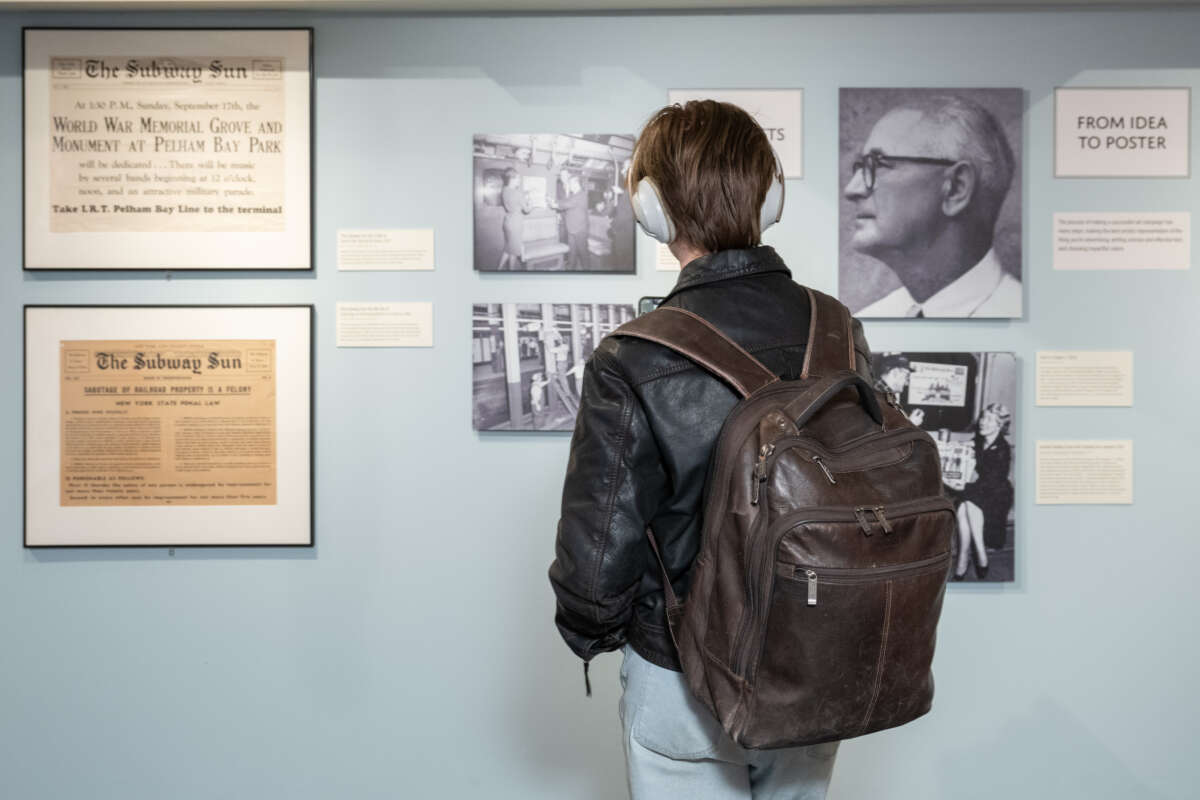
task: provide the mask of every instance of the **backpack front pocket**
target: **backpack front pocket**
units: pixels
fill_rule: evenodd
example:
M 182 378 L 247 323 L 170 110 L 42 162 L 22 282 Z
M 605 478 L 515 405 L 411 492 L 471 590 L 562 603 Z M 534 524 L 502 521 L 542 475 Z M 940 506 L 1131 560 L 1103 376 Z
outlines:
M 887 535 L 876 529 L 868 540 L 882 544 L 881 537 L 896 538 L 897 549 L 888 544 L 884 552 L 907 560 L 853 567 L 833 566 L 823 559 L 799 560 L 795 557 L 809 549 L 794 542 L 806 536 L 815 556 L 825 549 L 820 542 L 864 536 L 862 521 L 827 520 L 795 526 L 777 540 L 760 636 L 747 660 L 751 689 L 739 739 L 748 747 L 799 745 L 862 734 L 899 724 L 924 714 L 931 704 L 934 631 L 940 610 L 950 560 L 948 528 L 954 520 L 946 508 L 928 509 L 889 518 Z

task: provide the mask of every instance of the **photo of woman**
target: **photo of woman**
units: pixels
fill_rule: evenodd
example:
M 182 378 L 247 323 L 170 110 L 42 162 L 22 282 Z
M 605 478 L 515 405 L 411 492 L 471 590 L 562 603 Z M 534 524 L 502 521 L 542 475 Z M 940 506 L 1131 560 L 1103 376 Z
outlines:
M 989 553 L 1004 547 L 1006 523 L 1013 506 L 1014 492 L 1009 477 L 1012 461 L 1012 448 L 1006 438 L 1013 414 L 1001 403 L 990 403 L 980 415 L 972 442 L 975 466 L 972 476 L 960 494 L 957 508 L 958 526 L 958 557 L 953 578 L 957 581 L 965 579 L 971 560 L 979 580 L 986 580 L 989 572 Z
M 911 422 L 931 434 L 941 457 L 944 492 L 954 505 L 959 530 L 952 544 L 953 558 L 952 581 L 1002 582 L 1015 580 L 1015 547 L 1013 474 L 1015 439 L 1012 431 L 1018 366 L 1015 354 L 1004 352 L 878 352 L 872 357 L 877 388 L 891 394 L 900 404 Z
M 501 197 L 504 214 L 502 225 L 504 248 L 497 270 L 520 269 L 522 251 L 523 219 L 531 210 L 521 186 L 520 175 L 515 169 L 510 168 L 504 172 L 504 186 Z

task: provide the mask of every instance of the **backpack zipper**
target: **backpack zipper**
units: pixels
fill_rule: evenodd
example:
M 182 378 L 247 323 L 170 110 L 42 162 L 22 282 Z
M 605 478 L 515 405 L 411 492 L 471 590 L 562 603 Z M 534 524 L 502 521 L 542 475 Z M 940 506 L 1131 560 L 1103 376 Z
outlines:
M 753 649 L 748 641 L 755 622 L 769 602 L 773 585 L 774 571 L 768 567 L 774 562 L 773 556 L 783 535 L 794 528 L 810 522 L 861 522 L 857 513 L 861 507 L 833 506 L 829 507 L 808 507 L 795 510 L 776 521 L 764 532 L 754 532 L 749 547 L 749 556 L 746 561 L 746 585 L 748 589 L 753 585 L 756 571 L 761 579 L 759 583 L 761 590 L 757 595 L 752 592 L 735 637 L 733 651 L 733 672 L 745 680 L 749 654 Z M 953 505 L 941 495 L 896 504 L 891 507 L 892 519 L 936 511 L 953 512 Z M 883 514 L 883 506 L 879 506 L 879 514 Z
M 819 455 L 813 455 L 811 459 L 821 470 L 831 485 L 836 485 L 837 482 L 829 468 L 823 461 Z
M 776 461 L 785 452 L 793 450 L 802 450 L 810 461 L 819 468 L 830 485 L 837 485 L 835 473 L 825 461 L 831 457 L 836 461 L 837 456 L 851 450 L 862 448 L 863 453 L 869 453 L 875 450 L 883 450 L 911 440 L 913 441 L 928 438 L 928 434 L 921 430 L 901 429 L 884 435 L 869 445 L 853 444 L 845 447 L 830 449 L 818 444 L 811 437 L 799 436 L 784 437 L 760 448 L 759 457 L 753 472 L 751 495 L 751 505 L 757 505 L 760 499 L 761 486 L 765 484 Z
M 813 461 L 820 459 L 823 463 L 827 461 L 836 463 L 839 457 L 852 450 L 860 450 L 863 454 L 886 449 L 911 441 L 915 441 L 929 438 L 929 434 L 919 429 L 907 429 L 889 432 L 878 436 L 876 440 L 867 445 L 860 443 L 838 448 L 828 448 L 808 436 L 790 436 L 776 441 L 773 457 L 768 465 L 768 471 L 773 465 L 787 450 L 799 449 L 808 454 Z
M 753 471 L 751 495 L 751 505 L 757 505 L 759 500 L 761 485 L 766 482 L 767 472 L 767 460 L 773 453 L 775 449 L 775 444 L 769 443 L 764 445 L 760 448 L 759 456 Z
M 757 425 L 762 415 L 744 414 L 742 424 L 733 426 L 723 425 L 711 452 L 705 478 L 705 489 L 702 504 L 704 519 L 715 519 L 724 515 L 723 501 L 727 493 L 721 489 L 714 495 L 710 495 L 711 487 L 724 487 L 728 481 L 731 468 L 728 458 L 718 461 L 718 457 L 722 452 L 727 440 L 736 440 L 740 443 Z M 726 416 L 727 421 L 746 408 L 774 395 L 786 392 L 796 392 L 796 382 L 788 381 L 780 381 L 771 384 L 746 397 L 740 399 Z M 710 498 L 716 498 L 719 503 L 710 508 Z M 714 475 L 714 464 L 719 472 Z M 702 547 L 704 538 L 702 529 Z
M 948 562 L 951 555 L 947 552 L 920 561 L 875 568 L 845 568 L 817 567 L 798 565 L 794 568 L 794 579 L 799 580 L 802 573 L 807 584 L 807 606 L 817 606 L 818 581 L 835 585 L 852 585 L 894 579 L 911 574 L 915 575 L 924 572 L 934 572 L 934 567 Z

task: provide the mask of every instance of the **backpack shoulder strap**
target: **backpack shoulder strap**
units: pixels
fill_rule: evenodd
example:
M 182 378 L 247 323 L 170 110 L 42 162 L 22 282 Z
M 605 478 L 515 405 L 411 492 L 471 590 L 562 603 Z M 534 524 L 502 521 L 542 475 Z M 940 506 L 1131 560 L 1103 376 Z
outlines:
M 690 359 L 726 382 L 744 397 L 779 379 L 774 373 L 707 321 L 692 312 L 676 307 L 661 307 L 620 326 L 610 335 L 634 337 L 656 342 Z
M 821 292 L 805 287 L 810 299 L 810 328 L 801 378 L 829 375 L 841 370 L 854 371 L 856 360 L 851 317 L 846 307 L 838 300 Z

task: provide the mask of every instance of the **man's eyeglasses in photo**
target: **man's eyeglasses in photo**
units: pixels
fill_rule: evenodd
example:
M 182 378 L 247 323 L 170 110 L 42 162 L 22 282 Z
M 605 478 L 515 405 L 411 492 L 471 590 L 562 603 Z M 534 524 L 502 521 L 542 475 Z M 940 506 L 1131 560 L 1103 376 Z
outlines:
M 900 156 L 887 154 L 877 151 L 872 151 L 865 154 L 853 162 L 850 175 L 851 180 L 857 172 L 862 172 L 864 186 L 867 191 L 873 190 L 876 180 L 876 173 L 880 166 L 887 168 L 893 162 L 902 162 L 945 166 L 949 166 L 959 163 L 955 160 L 912 156 Z

